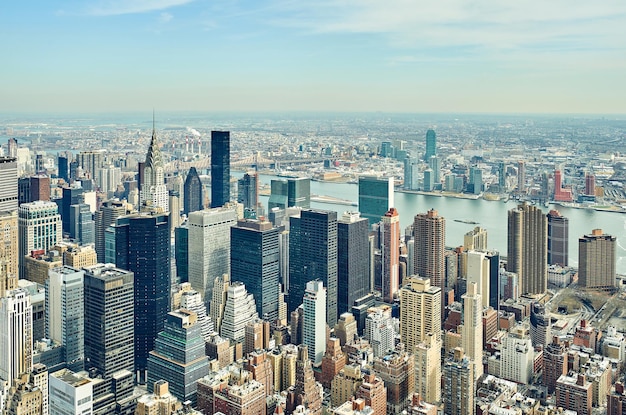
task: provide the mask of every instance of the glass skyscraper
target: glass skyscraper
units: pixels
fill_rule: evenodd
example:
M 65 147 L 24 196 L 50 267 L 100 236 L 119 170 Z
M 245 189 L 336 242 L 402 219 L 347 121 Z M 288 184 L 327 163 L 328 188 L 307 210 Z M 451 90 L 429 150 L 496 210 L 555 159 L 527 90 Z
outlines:
M 268 205 L 268 211 L 275 207 L 282 209 L 286 209 L 288 207 L 295 207 L 310 208 L 310 178 L 290 178 L 286 180 L 271 180 L 271 193 Z
M 338 256 L 337 279 L 338 288 L 337 311 L 338 315 L 350 311 L 356 300 L 368 294 L 370 290 L 369 257 L 369 241 L 368 236 L 369 228 L 367 219 L 361 218 L 358 212 L 346 212 L 338 222 L 337 227 L 338 242 L 337 244 Z
M 383 215 L 392 207 L 394 207 L 394 181 L 393 177 L 386 178 L 370 177 L 359 177 L 358 189 L 359 195 L 359 211 L 362 217 L 368 219 L 370 225 L 378 223 Z
M 437 153 L 436 148 L 436 134 L 434 130 L 430 129 L 428 129 L 426 135 L 426 150 L 424 158 L 424 159 L 427 163 L 433 155 L 434 157 Z
M 230 132 L 226 131 L 211 131 L 211 208 L 219 207 L 223 206 L 230 201 Z
M 191 212 L 201 210 L 203 209 L 204 197 L 203 186 L 197 171 L 195 167 L 191 167 L 184 183 L 184 189 L 183 193 L 184 197 L 183 204 L 183 212 L 188 215 Z

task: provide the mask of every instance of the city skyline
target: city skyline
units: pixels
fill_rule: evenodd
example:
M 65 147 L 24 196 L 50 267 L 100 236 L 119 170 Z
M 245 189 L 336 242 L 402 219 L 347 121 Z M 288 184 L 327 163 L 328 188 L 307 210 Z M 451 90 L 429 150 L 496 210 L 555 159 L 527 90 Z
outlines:
M 101 0 L 88 4 L 70 1 L 7 4 L 0 19 L 4 40 L 0 50 L 9 63 L 0 69 L 0 77 L 6 80 L 0 111 L 57 111 L 73 112 L 134 111 L 154 107 L 169 111 L 342 111 L 512 113 L 626 113 L 626 105 L 622 99 L 626 86 L 620 80 L 626 64 L 626 4 L 614 0 L 592 5 L 583 1 L 530 2 L 495 5 L 485 2 L 443 4 L 395 0 L 391 3 L 342 1 L 336 2 L 291 2 L 280 0 L 260 2 L 213 2 L 186 0 L 131 1 Z

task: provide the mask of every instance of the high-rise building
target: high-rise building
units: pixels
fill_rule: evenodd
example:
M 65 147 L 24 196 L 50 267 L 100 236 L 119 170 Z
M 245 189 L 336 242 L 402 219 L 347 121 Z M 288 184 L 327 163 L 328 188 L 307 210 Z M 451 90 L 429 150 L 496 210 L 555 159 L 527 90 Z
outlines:
M 17 166 L 17 159 L 13 157 L 0 157 L 0 211 L 10 211 L 18 209 L 18 189 Z
M 547 285 L 547 218 L 538 207 L 523 203 L 508 211 L 508 248 L 507 271 L 516 273 L 519 277 L 521 288 L 521 294 L 530 294 L 534 295 L 546 293 Z
M 370 282 L 368 261 L 369 255 L 368 232 L 369 228 L 367 219 L 361 218 L 359 212 L 345 212 L 337 224 L 337 243 L 338 259 L 337 272 L 338 296 L 337 303 L 338 315 L 350 311 L 356 299 L 363 297 L 370 292 Z
M 481 308 L 489 306 L 490 291 L 491 287 L 490 280 L 490 261 L 485 252 L 475 251 L 469 251 L 465 253 L 466 259 L 466 280 L 468 287 L 470 283 L 475 283 L 477 286 L 477 292 L 481 295 L 482 301 Z M 464 350 L 469 353 L 467 349 Z
M 105 377 L 123 369 L 133 372 L 134 366 L 134 276 L 132 272 L 116 268 L 111 264 L 98 264 L 84 268 L 84 318 L 85 336 L 84 340 L 85 356 L 85 369 L 95 368 Z
M 61 208 L 59 212 L 61 216 L 63 228 L 63 232 L 67 234 L 70 232 L 70 206 L 73 205 L 80 204 L 85 202 L 85 195 L 84 197 L 85 190 L 81 187 L 79 182 L 75 182 L 71 186 L 62 188 L 62 193 Z
M 528 384 L 531 379 L 533 371 L 535 353 L 532 344 L 527 327 L 519 326 L 513 328 L 502 340 L 500 371 L 500 377 L 515 382 L 523 384 Z
M 307 209 L 310 208 L 310 178 L 289 178 L 286 180 L 271 180 L 271 192 L 268 204 L 268 210 L 277 207 L 284 210 L 289 207 L 299 207 Z
M 464 356 L 463 348 L 455 348 L 453 358 L 446 360 L 443 367 L 444 389 L 444 415 L 470 414 L 474 413 L 474 404 L 475 382 L 478 377 L 473 371 L 475 367 L 467 356 Z
M 165 182 L 164 160 L 160 148 L 160 144 L 157 139 L 156 135 L 156 131 L 153 125 L 151 141 L 148 150 L 145 163 L 143 165 L 143 172 L 140 183 L 140 206 L 148 206 L 162 209 L 164 213 L 169 211 L 169 204 L 168 191 Z
M 106 193 L 104 194 L 109 195 L 117 190 L 117 186 L 121 183 L 121 168 L 109 165 L 100 169 L 99 170 L 98 175 L 95 179 L 101 192 Z
M 63 415 L 68 413 L 75 414 L 89 414 L 93 412 L 93 382 L 90 380 L 76 374 L 69 369 L 62 369 L 49 375 L 49 410 L 50 415 Z
M 573 376 L 561 375 L 557 381 L 556 386 L 556 403 L 558 406 L 568 410 L 574 411 L 578 414 L 583 415 L 592 415 L 593 389 L 593 383 L 588 380 L 584 374 L 574 374 Z
M 551 343 L 546 345 L 543 352 L 543 372 L 542 377 L 543 385 L 546 386 L 549 394 L 553 394 L 556 388 L 556 383 L 560 376 L 567 374 L 568 370 L 567 359 L 567 345 L 558 338 L 560 337 L 554 336 Z
M 300 217 L 295 216 L 290 218 L 289 261 L 289 288 L 288 309 L 290 313 L 300 305 L 308 282 L 319 279 L 327 289 L 327 309 L 326 318 L 329 326 L 334 326 L 337 320 L 337 212 L 320 210 L 306 209 L 301 211 Z
M 295 373 L 295 385 L 287 391 L 287 396 L 286 413 L 292 413 L 298 405 L 302 405 L 309 410 L 311 415 L 322 415 L 322 395 L 320 390 L 316 384 L 310 359 L 308 355 L 308 350 L 306 345 L 299 345 Z
M 30 198 L 29 202 L 38 200 L 49 201 L 50 199 L 51 188 L 50 187 L 50 177 L 41 174 L 29 177 L 30 185 Z
M 183 203 L 183 213 L 188 215 L 192 212 L 202 210 L 204 202 L 203 186 L 198 173 L 195 167 L 191 167 L 184 182 Z
M 307 346 L 308 350 L 310 351 L 309 356 L 314 365 L 320 365 L 326 349 L 326 290 L 321 281 L 307 281 L 303 302 L 304 315 L 303 322 L 303 344 Z
M 612 289 L 616 284 L 615 276 L 616 272 L 616 237 L 606 234 L 600 229 L 594 229 L 591 234 L 585 235 L 579 239 L 579 286 L 588 288 Z
M 324 356 L 322 360 L 321 369 L 322 373 L 321 380 L 322 386 L 327 389 L 331 389 L 331 382 L 339 373 L 344 367 L 346 363 L 346 356 L 341 349 L 340 340 L 334 337 L 329 337 L 326 343 L 326 348 Z
M 372 307 L 367 310 L 367 316 L 365 320 L 364 336 L 369 342 L 372 348 L 373 354 L 376 357 L 384 356 L 394 349 L 395 344 L 396 332 L 391 317 L 391 308 L 385 304 L 378 307 Z
M 489 263 L 489 307 L 491 307 L 495 310 L 499 310 L 500 296 L 500 256 L 498 251 L 493 250 L 486 253 L 486 258 Z
M 145 213 L 130 215 L 118 218 L 116 225 L 112 227 L 114 239 L 115 263 L 118 268 L 130 270 L 134 274 L 135 352 L 135 370 L 138 374 L 137 379 L 140 383 L 145 382 L 145 375 L 148 353 L 154 349 L 154 340 L 163 327 L 170 303 L 170 235 L 168 214 L 143 212 Z
M 437 156 L 431 156 L 428 162 L 430 170 L 433 172 L 433 185 L 434 187 L 438 187 L 441 183 L 441 161 L 439 157 Z
M 479 226 L 477 226 L 472 230 L 468 232 L 464 236 L 464 242 L 463 246 L 466 251 L 472 250 L 481 251 L 485 251 L 488 249 L 487 238 L 487 230 Z
M 221 207 L 230 201 L 230 132 L 226 131 L 211 131 L 211 208 Z
M 399 288 L 399 257 L 400 251 L 399 247 L 400 241 L 400 219 L 396 208 L 391 208 L 381 219 L 381 224 L 379 229 L 380 233 L 382 272 L 381 284 L 382 288 L 382 297 L 385 302 L 392 303 L 394 298 Z
M 65 153 L 62 155 L 58 155 L 57 159 L 58 171 L 58 177 L 62 179 L 67 183 L 69 183 L 70 179 L 69 172 L 69 158 L 72 156 L 69 154 L 65 154 Z
M 233 278 L 244 283 L 248 291 L 255 297 L 258 315 L 269 321 L 278 320 L 279 282 L 279 229 L 274 227 L 267 221 L 245 219 L 237 222 L 236 226 L 230 227 L 230 267 Z
M 46 281 L 46 302 L 45 306 L 46 318 L 46 338 L 56 341 L 64 346 L 64 360 L 71 371 L 80 371 L 84 369 L 84 271 L 64 266 L 49 271 L 49 277 Z
M 573 199 L 572 193 L 572 189 L 568 187 L 563 187 L 563 180 L 561 171 L 557 169 L 554 173 L 554 200 L 558 202 L 571 202 Z
M 226 299 L 223 310 L 223 318 L 221 319 L 220 332 L 221 336 L 236 342 L 243 342 L 245 338 L 245 327 L 252 321 L 258 319 L 254 297 L 248 293 L 244 284 L 240 282 L 236 281 L 228 286 Z
M 181 288 L 180 305 L 173 304 L 173 309 L 177 309 L 181 308 L 187 310 L 195 312 L 197 316 L 197 323 L 201 328 L 202 335 L 206 342 L 210 341 L 210 335 L 215 331 L 213 322 L 207 311 L 206 306 L 200 294 L 196 291 L 192 289 L 190 283 L 182 283 Z
M 62 225 L 57 204 L 53 202 L 39 201 L 27 203 L 21 205 L 18 210 L 19 248 L 18 254 L 20 271 L 20 275 L 25 274 L 24 257 L 35 250 L 42 250 L 47 251 L 62 241 Z
M 470 175 L 469 180 L 468 187 L 471 192 L 476 195 L 481 194 L 483 185 L 482 170 L 478 167 L 470 167 Z
M 154 392 L 153 385 L 157 380 L 166 380 L 170 384 L 171 393 L 181 401 L 190 401 L 194 407 L 197 402 L 197 381 L 210 373 L 208 359 L 205 353 L 205 345 L 200 326 L 197 322 L 197 315 L 192 311 L 181 309 L 167 313 L 164 329 L 156 337 L 154 350 L 150 352 L 147 362 L 148 366 L 148 392 Z
M 33 317 L 31 299 L 28 289 L 16 288 L 6 292 L 4 296 L 0 298 L 0 350 L 3 350 L 0 354 L 0 390 L 5 382 L 10 383 L 21 375 L 30 373 L 32 369 L 33 359 Z
M 391 353 L 375 359 L 372 368 L 374 373 L 382 379 L 387 389 L 387 413 L 398 414 L 407 409 L 410 403 L 410 399 L 415 390 L 415 362 L 412 355 L 403 350 L 396 350 Z
M 76 240 L 81 244 L 93 244 L 95 241 L 95 223 L 89 205 L 84 203 L 73 205 L 70 206 L 70 216 L 69 220 L 70 224 L 69 229 L 69 237 Z
M 428 162 L 432 156 L 436 156 L 437 154 L 436 138 L 436 134 L 433 129 L 429 129 L 426 133 L 426 149 L 424 157 L 424 161 Z
M 526 191 L 525 162 L 523 161 L 518 161 L 517 182 L 517 192 L 521 194 L 525 193 Z
M 417 345 L 425 340 L 428 334 L 433 334 L 437 342 L 441 342 L 441 318 L 440 314 L 441 292 L 441 288 L 435 286 L 431 286 L 429 279 L 416 276 L 411 276 L 405 281 L 405 285 L 401 288 L 399 293 L 400 301 L 400 337 L 408 352 L 412 352 Z
M 254 212 L 254 217 L 257 217 L 256 212 L 259 205 L 258 199 L 259 195 L 259 181 L 258 174 L 254 173 L 245 173 L 243 177 L 238 180 L 238 202 L 243 204 L 245 210 L 252 212 Z
M 214 325 L 215 331 L 220 332 L 222 323 L 224 316 L 224 308 L 226 304 L 228 294 L 228 290 L 230 286 L 230 277 L 227 273 L 215 278 L 210 305 L 210 316 Z
M 113 200 L 108 200 L 103 203 L 99 210 L 95 212 L 95 246 L 98 262 L 102 263 L 105 262 L 105 231 L 110 225 L 114 224 L 117 218 L 125 214 L 127 209 L 125 201 Z
M 361 176 L 358 183 L 358 192 L 359 198 L 358 203 L 359 211 L 362 217 L 368 219 L 370 226 L 379 222 L 381 217 L 391 208 L 395 206 L 394 197 L 394 177 L 388 177 L 384 178 Z
M 364 375 L 364 380 L 357 391 L 355 396 L 364 400 L 366 405 L 370 406 L 374 411 L 372 415 L 387 415 L 387 391 L 383 380 L 379 377 L 372 374 Z
M 541 346 L 541 347 L 545 348 L 552 338 L 551 333 L 551 315 L 546 309 L 544 305 L 535 302 L 531 306 L 529 323 L 530 321 L 530 335 L 533 346 L 537 348 Z
M 350 400 L 355 395 L 363 381 L 363 376 L 361 372 L 361 367 L 357 364 L 350 364 L 343 367 L 337 375 L 332 378 L 331 385 L 331 403 L 333 407 L 335 407 Z
M 463 324 L 461 333 L 463 349 L 467 354 L 467 358 L 471 361 L 473 368 L 472 372 L 474 376 L 474 379 L 478 379 L 483 373 L 483 329 L 482 310 L 483 308 L 481 295 L 478 289 L 478 285 L 473 282 L 468 282 L 467 291 L 462 297 L 463 301 Z
M 230 274 L 230 258 L 231 238 L 230 227 L 237 224 L 237 214 L 235 209 L 228 207 L 220 207 L 190 213 L 188 220 L 188 247 L 189 261 L 188 278 L 193 288 L 201 294 L 205 302 L 208 302 L 212 294 L 214 279 L 224 274 Z
M 189 258 L 189 243 L 188 245 L 189 230 L 188 221 L 184 221 L 179 227 L 175 228 L 174 234 L 175 242 L 174 246 L 175 248 L 176 274 L 179 283 L 188 282 L 189 280 L 188 266 Z
M 563 266 L 568 266 L 568 252 L 569 248 L 568 241 L 568 234 L 569 222 L 568 218 L 562 216 L 558 210 L 551 210 L 547 215 L 548 230 L 547 237 L 547 260 L 549 265 L 553 265 L 557 264 Z
M 430 282 L 433 286 L 441 288 L 442 292 L 445 290 L 445 219 L 437 214 L 436 210 L 432 209 L 424 214 L 415 215 L 413 228 L 414 242 L 414 272 L 421 277 L 430 279 Z M 441 317 L 443 317 L 443 312 L 445 305 L 443 299 L 441 302 Z
M 87 177 L 91 179 L 98 180 L 100 175 L 99 173 L 104 164 L 105 150 L 97 150 L 93 151 L 82 151 L 78 154 L 76 158 L 79 166 L 82 168 L 84 177 Z M 100 186 L 103 184 L 98 181 L 98 185 Z
M 593 173 L 587 172 L 585 175 L 585 195 L 590 196 L 595 196 L 596 185 L 595 182 L 595 176 Z
M 17 288 L 18 274 L 18 225 L 17 210 L 9 212 L 0 212 L 0 229 L 4 230 L 2 239 L 0 241 L 0 298 L 4 297 L 7 292 L 13 289 Z
M 626 414 L 626 395 L 625 391 L 624 384 L 620 382 L 616 382 L 607 395 L 608 395 L 607 406 L 607 415 L 622 415 Z
M 504 162 L 499 162 L 498 165 L 498 183 L 500 192 L 506 192 L 507 187 L 506 184 L 506 166 Z

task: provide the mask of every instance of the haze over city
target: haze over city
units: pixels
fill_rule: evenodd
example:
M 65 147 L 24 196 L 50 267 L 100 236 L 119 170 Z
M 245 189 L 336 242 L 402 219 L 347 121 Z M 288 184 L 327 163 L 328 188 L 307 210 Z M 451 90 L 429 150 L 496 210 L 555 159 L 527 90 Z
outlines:
M 626 68 L 626 2 L 532 1 L 497 3 L 484 0 L 471 2 L 379 1 L 281 1 L 100 0 L 91 2 L 71 1 L 6 2 L 0 15 L 0 53 L 4 60 L 0 68 L 0 111 L 85 112 L 143 110 L 154 107 L 164 110 L 231 111 L 329 111 L 566 113 L 626 113 L 624 72 Z

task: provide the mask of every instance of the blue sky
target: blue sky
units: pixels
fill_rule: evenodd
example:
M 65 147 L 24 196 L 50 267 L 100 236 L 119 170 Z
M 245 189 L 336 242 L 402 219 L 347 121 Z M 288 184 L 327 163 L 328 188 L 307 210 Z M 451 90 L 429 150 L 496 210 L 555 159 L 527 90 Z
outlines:
M 192 111 L 282 111 L 286 110 L 345 111 L 573 113 L 626 114 L 626 1 L 536 0 L 501 1 L 487 0 L 267 0 L 136 0 L 48 1 L 27 0 L 3 2 L 0 11 L 0 111 L 138 111 L 147 109 Z

